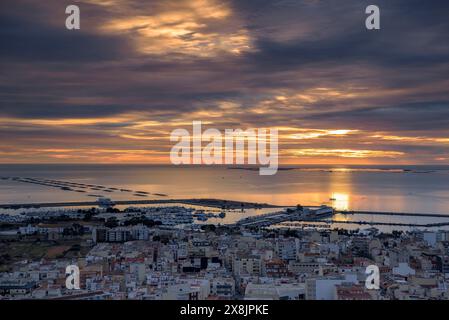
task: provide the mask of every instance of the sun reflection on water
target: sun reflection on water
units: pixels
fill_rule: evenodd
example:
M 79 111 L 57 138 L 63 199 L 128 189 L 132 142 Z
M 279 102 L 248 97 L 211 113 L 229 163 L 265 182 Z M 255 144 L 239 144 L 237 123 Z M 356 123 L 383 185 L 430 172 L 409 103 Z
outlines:
M 332 193 L 331 200 L 332 206 L 337 210 L 346 211 L 344 210 L 349 210 L 349 195 L 345 193 Z

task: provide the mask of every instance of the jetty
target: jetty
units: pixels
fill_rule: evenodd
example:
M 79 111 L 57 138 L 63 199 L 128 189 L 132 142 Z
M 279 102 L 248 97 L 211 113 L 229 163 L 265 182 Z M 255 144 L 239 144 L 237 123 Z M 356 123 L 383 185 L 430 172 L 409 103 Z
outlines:
M 367 215 L 371 215 L 392 216 L 400 216 L 419 217 L 428 217 L 445 218 L 449 218 L 449 214 L 424 213 L 413 213 L 397 212 L 385 211 L 387 212 L 366 211 L 362 211 L 356 210 L 358 211 L 336 211 L 337 214 L 350 215 L 360 215 L 362 214 Z

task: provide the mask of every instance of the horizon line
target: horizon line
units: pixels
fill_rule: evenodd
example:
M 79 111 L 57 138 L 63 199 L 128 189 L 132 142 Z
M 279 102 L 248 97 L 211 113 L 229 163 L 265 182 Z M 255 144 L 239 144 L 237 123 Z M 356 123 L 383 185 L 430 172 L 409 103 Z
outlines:
M 0 165 L 146 165 L 163 166 L 184 167 L 193 166 L 197 167 L 201 166 L 208 167 L 224 167 L 222 166 L 231 167 L 259 167 L 262 165 L 254 164 L 214 164 L 210 165 L 204 164 L 184 164 L 176 165 L 169 163 L 150 163 L 130 162 L 126 163 L 102 162 L 28 162 L 20 162 L 16 163 L 4 162 L 0 162 Z M 390 163 L 382 164 L 336 164 L 328 163 L 330 164 L 320 163 L 300 163 L 296 164 L 279 164 L 279 167 L 306 166 L 314 165 L 315 166 L 449 166 L 449 164 L 438 164 L 434 163 L 418 164 L 388 164 Z

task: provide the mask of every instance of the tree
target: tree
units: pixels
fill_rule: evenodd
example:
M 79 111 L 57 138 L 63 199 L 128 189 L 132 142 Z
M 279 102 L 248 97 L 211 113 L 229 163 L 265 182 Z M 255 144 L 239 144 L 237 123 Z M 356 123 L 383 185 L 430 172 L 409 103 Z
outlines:
M 106 210 L 107 213 L 120 213 L 120 210 L 116 208 L 110 207 L 109 206 Z
M 107 219 L 105 223 L 105 227 L 112 228 L 114 228 L 118 226 L 118 222 L 117 218 L 113 217 L 112 217 L 108 219 Z
M 296 230 L 293 230 L 289 229 L 285 231 L 284 236 L 287 237 L 297 237 L 297 233 Z
M 207 232 L 215 232 L 216 228 L 216 226 L 212 224 L 207 224 L 209 225 L 205 225 L 201 226 L 201 229 Z

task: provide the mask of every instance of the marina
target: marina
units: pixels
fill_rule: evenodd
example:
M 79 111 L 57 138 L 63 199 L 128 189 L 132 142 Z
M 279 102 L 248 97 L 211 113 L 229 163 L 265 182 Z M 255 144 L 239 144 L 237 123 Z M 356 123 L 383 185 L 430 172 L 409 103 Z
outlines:
M 324 205 L 317 208 L 313 208 L 305 207 L 293 209 L 288 208 L 285 210 L 252 217 L 245 218 L 240 220 L 236 223 L 237 226 L 248 227 L 266 227 L 277 224 L 289 221 L 316 221 L 335 214 L 333 208 Z
M 112 170 L 116 167 L 82 166 L 78 168 L 36 166 L 27 171 L 22 168 L 5 170 L 0 178 L 3 197 L 0 201 L 0 212 L 16 215 L 24 211 L 49 211 L 63 209 L 96 207 L 122 210 L 129 206 L 187 206 L 205 210 L 204 215 L 196 210 L 194 219 L 200 224 L 235 225 L 239 220 L 255 217 L 248 224 L 274 226 L 298 222 L 311 224 L 310 218 L 302 217 L 294 219 L 292 215 L 283 215 L 263 221 L 259 216 L 281 212 L 289 208 L 295 208 L 299 202 L 304 207 L 314 211 L 324 204 L 335 209 L 332 216 L 321 217 L 321 221 L 328 220 L 333 228 L 344 228 L 355 229 L 359 226 L 377 226 L 384 230 L 411 228 L 448 228 L 448 214 L 449 194 L 443 189 L 435 186 L 446 186 L 448 167 L 425 175 L 414 173 L 427 170 L 412 168 L 399 174 L 393 169 L 352 168 L 343 170 L 333 169 L 304 169 L 280 171 L 280 180 L 265 184 L 249 170 L 229 170 L 219 167 L 209 168 L 206 175 L 203 170 L 192 168 L 185 170 L 155 166 L 120 166 L 121 170 Z M 402 187 L 388 192 L 381 187 L 394 176 L 395 181 L 401 180 Z M 213 188 L 209 189 L 214 180 L 210 177 L 220 178 L 220 184 L 213 184 Z M 438 185 L 426 183 L 430 180 L 440 179 Z M 345 186 L 346 178 L 351 180 L 352 187 Z M 414 185 L 414 179 L 419 179 L 419 185 Z M 204 198 L 195 198 L 200 193 Z
M 304 207 L 300 210 L 287 209 L 287 210 L 250 217 L 239 220 L 235 225 L 246 227 L 268 227 L 278 225 L 285 227 L 298 227 L 299 225 L 294 223 L 306 223 L 310 228 L 310 224 L 314 222 L 320 223 L 318 227 L 329 226 L 335 224 L 365 225 L 374 226 L 405 227 L 430 228 L 445 227 L 449 226 L 449 215 L 437 214 L 411 213 L 370 212 L 357 212 L 363 214 L 385 216 L 397 216 L 401 217 L 405 216 L 435 218 L 444 218 L 448 221 L 433 223 L 390 222 L 374 221 L 350 220 L 349 221 L 332 219 L 335 215 L 340 214 L 344 216 L 346 212 L 337 212 L 332 208 L 324 205 L 318 208 L 315 207 L 311 208 Z M 358 214 L 354 212 L 353 215 Z

